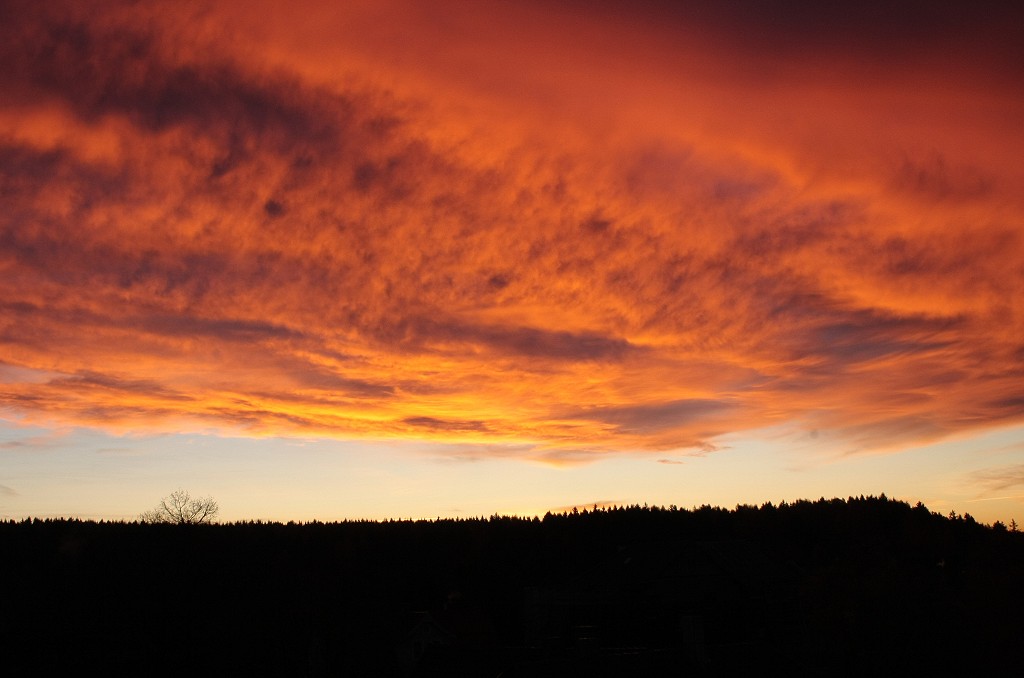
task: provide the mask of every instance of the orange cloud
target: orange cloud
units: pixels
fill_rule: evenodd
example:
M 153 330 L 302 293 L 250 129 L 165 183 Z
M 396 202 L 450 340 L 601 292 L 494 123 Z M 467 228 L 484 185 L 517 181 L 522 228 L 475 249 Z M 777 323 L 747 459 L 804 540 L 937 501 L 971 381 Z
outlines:
M 439 440 L 564 462 L 612 452 L 711 448 L 720 435 L 784 423 L 834 431 L 855 450 L 896 446 L 1024 419 L 1024 323 L 1017 291 L 1024 288 L 1024 176 L 1018 48 L 1001 15 L 980 13 L 955 40 L 956 69 L 944 50 L 952 10 L 937 8 L 927 31 L 901 18 L 892 30 L 913 32 L 907 45 L 839 28 L 848 17 L 818 10 L 766 29 L 726 10 L 649 3 L 630 11 L 608 3 L 583 14 L 574 4 L 523 4 L 309 3 L 284 15 L 279 4 L 212 3 L 203 6 L 12 4 L 4 11 L 0 93 L 9 104 L 0 117 L 0 344 L 4 366 L 0 406 L 21 418 L 124 429 L 217 428 L 271 434 Z M 814 31 L 837 30 L 831 42 Z

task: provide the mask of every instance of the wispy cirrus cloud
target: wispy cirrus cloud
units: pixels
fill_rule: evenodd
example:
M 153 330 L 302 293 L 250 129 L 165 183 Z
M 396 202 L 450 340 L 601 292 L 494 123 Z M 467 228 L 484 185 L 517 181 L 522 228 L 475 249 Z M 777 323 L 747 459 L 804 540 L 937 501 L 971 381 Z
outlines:
M 200 5 L 8 3 L 2 11 L 0 94 L 9 103 L 0 114 L 0 342 L 7 365 L 0 405 L 24 418 L 118 429 L 224 428 L 269 434 L 437 440 L 568 463 L 611 452 L 676 449 L 706 452 L 721 435 L 783 423 L 834 431 L 852 450 L 894 447 L 1024 418 L 1024 322 L 1016 292 L 1024 287 L 1024 172 L 1021 168 L 1019 33 L 1000 8 L 965 15 L 954 7 L 872 6 L 890 22 L 856 10 L 803 9 L 765 27 L 750 13 L 708 3 L 599 3 L 584 15 L 558 4 L 309 4 L 285 17 L 274 3 Z M 901 43 L 851 29 L 869 18 L 910 39 Z
M 979 471 L 974 474 L 974 480 L 985 487 L 988 492 L 1002 492 L 1024 485 L 1024 463 Z

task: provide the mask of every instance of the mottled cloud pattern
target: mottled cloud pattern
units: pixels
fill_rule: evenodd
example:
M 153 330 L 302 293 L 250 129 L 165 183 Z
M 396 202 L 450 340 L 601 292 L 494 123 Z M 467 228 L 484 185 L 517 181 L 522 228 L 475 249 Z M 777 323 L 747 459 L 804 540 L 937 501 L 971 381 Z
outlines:
M 722 435 L 778 425 L 833 432 L 850 450 L 891 448 L 1024 419 L 1024 157 L 1021 17 L 982 7 L 970 16 L 940 3 L 867 4 L 862 14 L 782 12 L 783 3 L 753 4 L 780 10 L 753 23 L 743 3 L 509 3 L 300 3 L 57 3 L 11 2 L 0 11 L 0 407 L 10 418 L 124 430 L 239 430 L 252 434 L 447 441 L 558 462 L 617 452 L 676 450 L 707 454 Z M 894 43 L 868 30 L 874 12 L 885 27 L 908 38 Z

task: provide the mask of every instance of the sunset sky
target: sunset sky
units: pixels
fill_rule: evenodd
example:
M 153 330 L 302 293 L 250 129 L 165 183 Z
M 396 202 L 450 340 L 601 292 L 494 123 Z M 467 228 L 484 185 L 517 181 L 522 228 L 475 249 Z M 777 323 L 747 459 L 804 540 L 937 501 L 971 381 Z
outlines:
M 1006 2 L 879 1 L 827 4 L 791 1 L 429 1 L 47 2 L 0 2 L 0 518 L 64 516 L 130 520 L 178 487 L 219 500 L 222 520 L 290 520 L 538 514 L 579 504 L 721 505 L 880 493 L 989 521 L 1024 520 L 1024 7 Z

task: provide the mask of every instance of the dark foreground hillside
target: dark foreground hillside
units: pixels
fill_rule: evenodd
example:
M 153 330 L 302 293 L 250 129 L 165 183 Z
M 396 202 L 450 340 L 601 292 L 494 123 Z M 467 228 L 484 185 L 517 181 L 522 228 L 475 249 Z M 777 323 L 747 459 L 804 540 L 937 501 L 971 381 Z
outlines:
M 69 675 L 96 669 L 103 675 L 344 676 L 710 676 L 779 670 L 796 675 L 856 675 L 900 672 L 980 675 L 1018 670 L 1024 605 L 1024 534 L 976 524 L 970 517 L 948 518 L 883 497 L 736 508 L 684 510 L 631 507 L 533 519 L 500 518 L 454 521 L 282 525 L 251 523 L 195 527 L 70 521 L 0 522 L 0 569 L 5 587 L 0 619 L 0 654 L 5 675 Z

